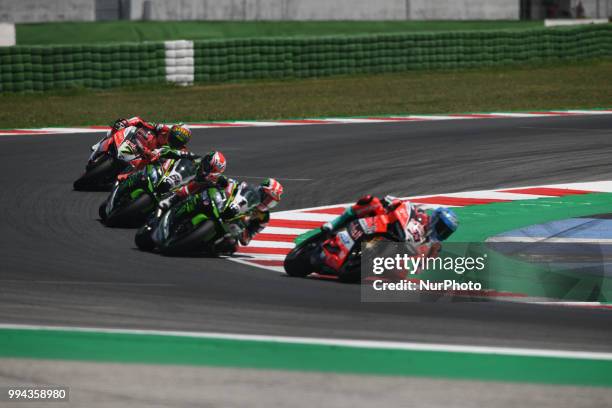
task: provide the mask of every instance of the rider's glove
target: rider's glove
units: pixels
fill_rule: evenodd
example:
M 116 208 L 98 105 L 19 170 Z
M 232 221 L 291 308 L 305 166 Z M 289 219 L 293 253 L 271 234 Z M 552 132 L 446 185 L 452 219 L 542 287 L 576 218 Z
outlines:
M 166 128 L 164 124 L 152 124 L 154 128 L 156 134 L 158 134 L 162 133 L 165 129 Z
M 221 215 L 221 219 L 227 220 L 235 217 L 239 214 L 240 210 L 237 204 L 233 203 L 226 209 L 225 209 Z
M 178 154 L 181 158 L 185 158 L 195 160 L 201 158 L 201 156 L 192 152 L 188 151 L 179 150 L 178 153 Z
M 321 227 L 321 229 L 325 234 L 330 235 L 334 235 L 335 232 L 332 223 L 328 222 L 325 222 Z
M 217 187 L 221 189 L 226 189 L 229 184 L 228 178 L 223 175 L 221 175 L 217 180 Z

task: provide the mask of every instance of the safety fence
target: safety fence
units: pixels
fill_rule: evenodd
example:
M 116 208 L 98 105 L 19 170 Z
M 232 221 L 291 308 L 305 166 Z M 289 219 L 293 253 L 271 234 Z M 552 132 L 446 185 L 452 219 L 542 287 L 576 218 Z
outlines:
M 244 79 L 286 77 L 313 77 L 343 74 L 391 72 L 425 69 L 449 69 L 538 62 L 562 59 L 574 60 L 599 57 L 612 56 L 612 24 L 601 28 L 595 27 L 580 29 L 442 33 L 382 35 L 293 39 L 252 39 L 225 41 L 209 41 L 195 42 L 195 80 L 218 82 Z
M 220 82 L 253 79 L 319 77 L 333 75 L 439 69 L 451 69 L 612 57 L 612 24 L 570 28 L 511 31 L 476 31 L 295 38 L 262 38 L 200 41 L 176 41 L 105 45 L 35 47 L 0 47 L 0 91 L 35 91 L 76 87 L 101 88 L 150 83 L 174 82 L 185 85 L 195 82 Z
M 39 91 L 80 87 L 93 88 L 105 88 L 148 83 L 158 83 L 166 81 L 165 58 L 165 48 L 163 43 L 149 43 L 135 44 L 67 46 L 21 46 L 0 48 L 0 90 L 17 92 L 26 91 Z

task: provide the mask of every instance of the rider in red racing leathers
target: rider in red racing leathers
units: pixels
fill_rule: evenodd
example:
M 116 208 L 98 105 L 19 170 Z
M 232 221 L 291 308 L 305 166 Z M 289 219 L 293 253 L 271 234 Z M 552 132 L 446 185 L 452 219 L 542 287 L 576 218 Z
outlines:
M 453 211 L 447 208 L 438 208 L 430 215 L 410 203 L 410 220 L 408 224 L 408 231 L 411 235 L 410 239 L 417 243 L 427 242 L 432 245 L 428 256 L 436 256 L 441 247 L 440 242 L 446 240 L 458 227 L 457 218 Z M 346 226 L 353 220 L 390 213 L 403 203 L 400 199 L 390 197 L 380 198 L 367 194 L 345 210 L 343 214 L 329 222 L 325 223 L 321 228 L 325 232 L 330 235 L 334 234 L 340 229 Z M 342 264 L 336 264 L 333 259 L 325 260 L 320 258 L 317 262 L 324 262 L 334 270 L 338 270 Z M 320 253 L 319 257 L 324 257 L 324 253 Z
M 121 129 L 133 126 L 139 128 L 136 136 L 142 158 L 133 161 L 130 169 L 117 177 L 120 181 L 125 179 L 133 172 L 142 168 L 147 164 L 160 158 L 164 152 L 163 147 L 169 147 L 176 151 L 186 151 L 185 145 L 191 140 L 192 134 L 190 129 L 185 124 L 176 124 L 171 126 L 146 122 L 139 117 L 135 117 L 128 119 L 119 119 L 115 121 L 110 130 L 109 135 Z

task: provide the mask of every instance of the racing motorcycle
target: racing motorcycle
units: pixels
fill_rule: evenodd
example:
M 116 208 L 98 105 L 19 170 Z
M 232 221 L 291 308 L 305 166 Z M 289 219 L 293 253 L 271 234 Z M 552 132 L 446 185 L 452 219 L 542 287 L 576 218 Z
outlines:
M 319 227 L 297 237 L 295 241 L 296 245 L 284 259 L 284 269 L 289 276 L 296 277 L 305 277 L 313 273 L 337 276 L 339 281 L 347 283 L 355 283 L 361 281 L 361 263 L 362 249 L 367 245 L 374 245 L 378 242 L 395 242 L 404 243 L 411 257 L 427 253 L 429 249 L 428 245 L 424 243 L 424 232 L 419 223 L 411 219 L 411 209 L 409 203 L 405 202 L 386 214 L 354 220 L 336 234 L 331 236 Z M 331 268 L 329 261 L 332 257 L 334 265 L 340 265 L 340 268 Z
M 227 238 L 238 235 L 244 228 L 249 220 L 245 214 L 240 214 L 228 219 L 223 219 L 222 215 L 229 209 L 232 202 L 250 203 L 256 201 L 257 193 L 254 189 L 247 189 L 239 191 L 235 189 L 228 195 L 215 187 L 211 187 L 201 193 L 193 195 L 162 213 L 158 211 L 156 215 L 150 218 L 149 222 L 139 229 L 135 237 L 135 243 L 140 250 L 147 251 L 152 251 L 157 248 L 159 252 L 165 255 L 175 255 L 198 252 L 214 255 L 226 252 L 225 242 Z
M 116 183 L 108 199 L 99 206 L 99 217 L 105 225 L 111 227 L 140 227 L 152 213 L 159 201 L 179 187 L 188 183 L 196 177 L 199 158 L 194 160 L 190 158 L 180 158 L 162 160 L 149 164 L 141 171 L 146 179 L 145 183 L 134 184 L 134 178 L 130 177 L 120 183 Z
M 142 149 L 138 141 L 138 132 L 147 132 L 144 130 L 132 126 L 112 132 L 106 137 L 94 145 L 83 175 L 78 178 L 73 184 L 74 190 L 81 191 L 90 191 L 107 190 L 114 182 L 117 176 L 138 160 L 142 159 Z

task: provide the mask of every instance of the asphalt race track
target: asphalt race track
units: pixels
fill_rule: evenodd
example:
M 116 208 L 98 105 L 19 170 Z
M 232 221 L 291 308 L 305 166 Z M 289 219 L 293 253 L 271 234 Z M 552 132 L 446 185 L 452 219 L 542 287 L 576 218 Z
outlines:
M 70 134 L 0 137 L 0 179 L 3 191 L 0 200 L 0 322 L 11 323 L 161 329 L 344 338 L 402 340 L 464 344 L 612 351 L 612 311 L 501 303 L 441 304 L 360 304 L 359 287 L 324 281 L 293 279 L 277 273 L 218 259 L 194 258 L 167 258 L 137 251 L 133 243 L 134 230 L 107 229 L 97 221 L 97 210 L 106 193 L 72 192 L 72 182 L 83 170 L 89 147 L 101 134 Z M 511 186 L 612 179 L 612 115 L 598 116 L 305 126 L 195 130 L 191 148 L 201 154 L 214 147 L 228 157 L 227 173 L 256 183 L 266 176 L 277 177 L 286 186 L 281 210 L 355 201 L 362 193 L 406 195 L 430 194 Z

